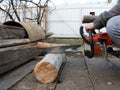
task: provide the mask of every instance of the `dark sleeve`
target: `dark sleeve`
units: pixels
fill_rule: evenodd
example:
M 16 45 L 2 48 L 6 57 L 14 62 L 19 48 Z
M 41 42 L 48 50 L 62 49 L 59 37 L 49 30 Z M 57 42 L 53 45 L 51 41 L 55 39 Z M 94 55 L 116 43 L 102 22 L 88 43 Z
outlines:
M 98 18 L 94 21 L 94 24 L 96 29 L 100 29 L 106 26 L 107 21 L 112 17 L 115 16 L 120 15 L 120 0 L 118 0 L 118 2 L 111 10 L 107 11 L 104 12 L 100 14 Z

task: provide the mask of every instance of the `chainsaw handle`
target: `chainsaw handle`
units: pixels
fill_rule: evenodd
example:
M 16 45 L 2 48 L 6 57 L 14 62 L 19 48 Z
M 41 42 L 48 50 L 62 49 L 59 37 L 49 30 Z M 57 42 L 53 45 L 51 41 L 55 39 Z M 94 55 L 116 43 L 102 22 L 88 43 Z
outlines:
M 83 26 L 81 26 L 80 29 L 80 34 L 82 38 L 85 42 L 86 43 L 90 45 L 90 47 L 91 51 L 89 53 L 88 51 L 86 55 L 88 58 L 92 58 L 94 55 L 94 45 L 92 33 L 96 34 L 95 33 L 97 32 L 94 31 L 93 33 L 92 30 L 90 30 L 88 31 L 90 39 L 90 41 L 87 41 L 84 35 L 83 28 Z M 85 53 L 86 53 L 86 52 L 85 51 Z
M 88 58 L 92 58 L 94 55 L 94 45 L 92 33 L 92 30 L 87 31 L 89 32 L 90 42 L 90 47 L 91 51 L 89 55 L 88 54 Z
M 85 36 L 84 35 L 83 26 L 81 26 L 80 29 L 80 34 L 85 43 L 90 44 L 90 42 L 86 40 Z

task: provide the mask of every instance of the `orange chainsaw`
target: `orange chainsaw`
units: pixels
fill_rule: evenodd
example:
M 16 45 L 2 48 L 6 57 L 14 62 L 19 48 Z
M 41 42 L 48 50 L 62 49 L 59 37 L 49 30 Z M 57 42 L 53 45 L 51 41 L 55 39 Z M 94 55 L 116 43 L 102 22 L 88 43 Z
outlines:
M 83 26 L 81 26 L 80 29 L 80 34 L 84 42 L 84 52 L 85 56 L 88 56 L 86 57 L 91 58 L 95 56 L 93 55 L 105 55 L 106 59 L 107 59 L 108 52 L 109 53 L 114 54 L 112 53 L 117 53 L 117 56 L 119 54 L 120 56 L 120 51 L 114 51 L 112 47 L 113 43 L 111 39 L 110 38 L 107 33 L 100 33 L 102 32 L 98 33 L 94 32 L 96 31 L 90 30 L 88 32 L 89 35 L 87 36 L 86 37 L 83 30 Z
M 89 30 L 88 35 L 89 36 L 85 36 L 83 29 L 83 26 L 81 26 L 80 29 L 80 34 L 84 42 L 84 50 L 85 56 L 88 56 L 86 57 L 91 58 L 95 55 L 104 55 L 107 60 L 108 53 L 109 54 L 113 55 L 119 57 L 120 57 L 120 48 L 118 48 L 114 47 L 114 44 L 110 38 L 107 33 L 103 33 L 103 32 L 96 33 L 95 31 L 91 30 Z M 84 17 L 83 15 L 82 23 L 89 23 L 93 22 L 96 18 L 97 19 L 98 16 L 85 15 Z M 116 49 L 118 50 L 115 50 Z

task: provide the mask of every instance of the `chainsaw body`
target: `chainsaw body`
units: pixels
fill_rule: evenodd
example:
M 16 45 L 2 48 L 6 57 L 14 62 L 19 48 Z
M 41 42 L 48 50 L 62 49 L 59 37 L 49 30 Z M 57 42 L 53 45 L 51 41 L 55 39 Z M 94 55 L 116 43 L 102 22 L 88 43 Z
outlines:
M 112 45 L 113 44 L 110 38 L 107 33 L 98 33 L 96 34 L 95 34 L 91 37 L 93 37 L 93 42 L 96 43 L 101 42 L 99 43 L 104 42 L 101 40 L 105 40 L 105 44 L 108 45 Z M 87 35 L 86 40 L 90 42 L 90 37 L 88 36 Z
M 80 29 L 80 34 L 84 42 L 84 52 L 85 56 L 88 56 L 86 57 L 91 58 L 95 55 L 107 55 L 107 47 L 111 46 L 113 43 L 111 39 L 110 38 L 107 33 L 100 33 L 102 32 L 98 33 L 94 32 L 93 30 L 89 30 L 88 34 L 89 32 L 89 35 L 87 36 L 85 36 L 83 30 L 83 26 L 81 26 Z

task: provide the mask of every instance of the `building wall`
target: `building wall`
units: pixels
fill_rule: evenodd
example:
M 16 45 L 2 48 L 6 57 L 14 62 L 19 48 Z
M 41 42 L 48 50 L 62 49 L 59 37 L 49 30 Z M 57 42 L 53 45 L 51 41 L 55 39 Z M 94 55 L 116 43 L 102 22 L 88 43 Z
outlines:
M 79 33 L 79 29 L 82 24 L 81 21 L 83 16 L 85 15 L 89 15 L 90 12 L 95 12 L 95 15 L 99 15 L 102 12 L 108 10 L 113 6 L 111 5 L 106 5 L 106 4 L 102 6 L 102 5 L 97 6 L 95 5 L 83 5 L 81 6 L 77 4 L 78 5 L 64 6 L 64 5 L 57 7 L 54 9 L 55 8 L 50 8 L 48 9 L 47 26 L 47 31 L 49 32 L 53 32 L 54 34 L 53 38 L 54 37 L 60 37 L 65 36 L 63 37 L 67 36 L 66 37 L 68 36 L 73 37 L 80 37 Z M 105 29 L 101 30 L 104 31 L 105 31 Z

